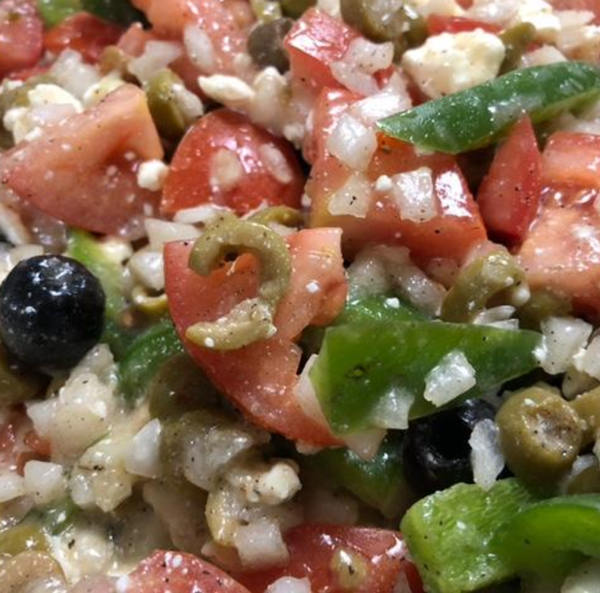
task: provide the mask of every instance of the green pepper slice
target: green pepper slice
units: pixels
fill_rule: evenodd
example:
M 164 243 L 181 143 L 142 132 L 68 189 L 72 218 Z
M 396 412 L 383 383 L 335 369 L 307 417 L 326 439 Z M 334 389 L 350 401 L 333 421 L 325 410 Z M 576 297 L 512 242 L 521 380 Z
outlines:
M 541 342 L 541 335 L 533 332 L 508 330 L 476 325 L 443 323 L 435 321 L 413 322 L 391 322 L 352 324 L 328 329 L 321 352 L 311 371 L 311 378 L 325 415 L 334 432 L 341 435 L 355 433 L 372 427 L 371 419 L 379 403 L 391 393 L 396 392 L 398 397 L 414 397 L 410 412 L 411 419 L 433 413 L 439 409 L 423 397 L 427 376 L 449 353 L 462 352 L 475 371 L 477 384 L 454 401 L 480 396 L 509 380 L 528 373 L 539 365 L 534 352 Z
M 470 593 L 507 580 L 515 575 L 514 569 L 504 556 L 492 547 L 493 535 L 518 512 L 532 501 L 532 497 L 515 479 L 498 481 L 488 493 L 475 485 L 460 484 L 426 497 L 411 507 L 402 520 L 401 530 L 427 589 L 431 593 Z M 552 525 L 547 525 L 548 530 L 553 529 Z
M 600 92 L 600 69 L 594 65 L 578 62 L 563 62 L 514 71 L 484 84 L 435 100 L 424 103 L 412 109 L 381 120 L 378 125 L 381 131 L 390 136 L 416 145 L 421 149 L 457 154 L 486 146 L 494 142 L 527 112 L 536 124 L 551 118 L 561 112 L 575 107 L 598 96 Z
M 37 0 L 37 5 L 38 11 L 44 22 L 47 27 L 52 27 L 57 25 L 67 18 L 82 10 L 81 1 L 79 0 Z
M 134 8 L 129 0 L 81 0 L 82 9 L 99 17 L 105 20 L 110 21 L 123 26 L 127 26 L 136 22 L 140 22 L 145 23 L 145 17 L 143 13 Z
M 380 322 L 423 321 L 427 319 L 422 313 L 409 303 L 395 296 L 377 295 L 376 295 L 349 300 L 341 314 L 336 320 L 336 325 L 343 325 L 370 322 Z

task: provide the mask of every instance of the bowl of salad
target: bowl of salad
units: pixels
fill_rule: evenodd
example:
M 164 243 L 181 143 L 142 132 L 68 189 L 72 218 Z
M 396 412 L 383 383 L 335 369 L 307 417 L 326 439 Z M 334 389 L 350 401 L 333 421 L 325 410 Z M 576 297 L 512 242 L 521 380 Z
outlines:
M 584 0 L 0 0 L 0 593 L 597 593 L 600 589 L 600 279 L 600 2 Z

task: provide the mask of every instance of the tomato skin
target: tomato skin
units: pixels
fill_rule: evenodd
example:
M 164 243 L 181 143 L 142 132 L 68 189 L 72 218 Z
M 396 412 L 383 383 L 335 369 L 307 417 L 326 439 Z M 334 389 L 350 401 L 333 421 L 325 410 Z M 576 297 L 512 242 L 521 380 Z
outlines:
M 33 0 L 3 0 L 0 6 L 0 79 L 13 72 L 33 67 L 43 57 L 43 23 L 38 14 Z
M 337 443 L 328 430 L 303 414 L 293 392 L 298 379 L 297 374 L 302 352 L 294 341 L 305 327 L 312 323 L 329 324 L 339 314 L 345 303 L 347 287 L 341 254 L 339 229 L 317 229 L 298 232 L 287 239 L 292 257 L 293 269 L 290 290 L 278 307 L 275 322 L 278 332 L 271 338 L 234 351 L 218 352 L 191 344 L 185 337 L 186 328 L 200 321 L 215 320 L 230 311 L 232 307 L 245 299 L 257 296 L 257 263 L 250 255 L 243 256 L 235 262 L 235 274 L 228 273 L 228 266 L 214 272 L 208 277 L 201 277 L 188 268 L 188 258 L 192 247 L 191 243 L 170 243 L 165 248 L 165 280 L 171 314 L 179 334 L 192 356 L 218 388 L 253 421 L 271 431 L 280 433 L 290 439 L 320 446 L 328 446 Z M 312 293 L 306 287 L 313 280 L 318 282 L 320 290 Z
M 369 180 L 374 182 L 382 175 L 391 176 L 423 167 L 431 167 L 439 215 L 426 222 L 418 223 L 402 219 L 396 205 L 384 194 L 375 194 L 365 218 L 358 218 L 346 215 L 332 215 L 328 208 L 331 195 L 341 188 L 352 172 L 325 150 L 326 138 L 345 109 L 355 101 L 356 95 L 350 92 L 325 90 L 321 95 L 315 109 L 314 121 L 318 136 L 311 144 L 315 163 L 306 189 L 312 200 L 310 227 L 339 226 L 344 230 L 344 253 L 351 257 L 369 243 L 407 246 L 416 260 L 423 265 L 435 258 L 451 258 L 462 260 L 475 245 L 486 240 L 486 232 L 477 207 L 469 191 L 465 180 L 453 157 L 440 154 L 418 156 L 410 145 L 385 137 L 379 136 L 379 149 L 375 154 L 367 173 Z
M 140 236 L 140 229 L 131 226 L 134 221 L 138 221 L 148 207 L 156 205 L 158 194 L 141 189 L 137 184 L 136 169 L 141 160 L 162 159 L 163 153 L 159 137 L 148 109 L 144 92 L 132 85 L 124 85 L 109 95 L 97 106 L 70 118 L 58 126 L 46 128 L 39 138 L 22 144 L 0 156 L 0 182 L 10 188 L 20 197 L 51 216 L 73 226 L 94 232 L 108 234 L 121 234 L 134 238 Z
M 431 36 L 438 35 L 444 33 L 450 33 L 454 34 L 462 32 L 470 32 L 479 29 L 495 34 L 500 32 L 501 28 L 492 24 L 462 17 L 445 16 L 436 14 L 432 14 L 427 19 L 427 27 Z
M 399 534 L 391 531 L 376 529 L 327 525 L 303 525 L 289 531 L 284 537 L 290 552 L 290 560 L 287 566 L 259 572 L 242 574 L 237 578 L 253 593 L 263 593 L 269 585 L 278 579 L 287 576 L 310 579 L 312 593 L 343 593 L 348 590 L 342 588 L 337 581 L 335 574 L 330 568 L 335 552 L 340 549 L 356 554 L 365 561 L 368 568 L 367 576 L 362 586 L 352 590 L 356 593 L 392 593 L 401 573 L 404 572 L 411 587 L 412 593 L 422 592 L 422 586 L 416 568 L 405 557 L 407 550 Z
M 223 108 L 210 113 L 200 120 L 189 130 L 176 151 L 166 180 L 161 208 L 166 214 L 208 203 L 227 206 L 242 215 L 265 204 L 270 206 L 285 205 L 296 208 L 300 207 L 304 181 L 300 165 L 291 145 L 255 125 L 244 116 Z M 221 189 L 213 182 L 216 158 L 222 149 L 234 154 L 243 172 L 239 180 L 227 188 Z M 289 182 L 284 183 L 272 174 L 261 152 L 263 146 L 273 147 L 280 153 L 288 170 Z
M 182 593 L 249 593 L 247 589 L 235 581 L 226 573 L 212 565 L 191 554 L 186 553 L 163 551 L 156 551 L 148 558 L 142 561 L 128 578 L 127 583 L 127 593 L 136 593 Z
M 87 62 L 94 63 L 98 61 L 105 47 L 116 44 L 119 40 L 123 32 L 121 28 L 88 13 L 78 13 L 66 19 L 58 25 L 47 31 L 44 36 L 45 49 L 57 55 L 67 48 L 79 52 Z
M 542 159 L 530 118 L 526 116 L 514 126 L 506 141 L 502 144 L 495 157 L 490 168 L 479 189 L 477 200 L 485 224 L 492 237 L 512 245 L 521 243 L 539 210 L 542 185 Z

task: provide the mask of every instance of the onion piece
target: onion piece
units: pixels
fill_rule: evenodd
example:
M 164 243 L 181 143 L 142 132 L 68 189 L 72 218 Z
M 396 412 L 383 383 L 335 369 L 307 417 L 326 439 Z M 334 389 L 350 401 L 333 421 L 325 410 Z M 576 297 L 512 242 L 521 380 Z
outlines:
M 471 448 L 471 461 L 473 469 L 474 481 L 478 485 L 484 490 L 490 490 L 493 486 L 504 467 L 505 463 L 499 440 L 499 430 L 496 424 L 490 419 L 484 419 L 476 424 L 469 439 L 469 444 Z
M 352 216 L 356 218 L 365 218 L 370 208 L 372 195 L 372 187 L 370 182 L 367 177 L 360 173 L 356 172 L 351 175 L 346 182 L 336 193 L 331 196 L 328 207 L 330 214 L 334 215 L 345 215 Z
M 585 346 L 592 332 L 592 326 L 582 320 L 571 317 L 550 317 L 542 322 L 541 327 L 544 338 L 544 347 L 541 358 L 541 367 L 550 374 L 559 374 L 565 372 L 573 362 L 575 356 L 580 353 Z
M 366 171 L 377 148 L 377 139 L 374 131 L 350 115 L 345 113 L 340 119 L 326 142 L 326 149 L 341 162 L 353 170 Z
M 412 171 L 399 174 L 392 177 L 393 184 L 392 195 L 403 219 L 418 223 L 422 223 L 430 220 L 437 215 L 437 202 L 435 194 L 432 173 L 431 169 L 427 167 L 422 167 Z
M 465 355 L 460 351 L 455 350 L 443 357 L 439 364 L 428 373 L 426 380 L 424 398 L 437 407 L 441 407 L 465 393 L 476 385 L 475 370 L 471 365 Z

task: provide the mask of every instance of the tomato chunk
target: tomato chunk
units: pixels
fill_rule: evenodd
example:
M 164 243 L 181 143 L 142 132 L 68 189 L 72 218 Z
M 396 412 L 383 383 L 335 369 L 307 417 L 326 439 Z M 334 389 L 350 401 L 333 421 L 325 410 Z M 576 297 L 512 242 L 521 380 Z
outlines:
M 71 49 L 80 53 L 86 61 L 93 63 L 98 61 L 105 47 L 116 44 L 122 35 L 122 29 L 114 25 L 87 13 L 78 13 L 62 22 L 45 33 L 44 38 L 45 49 L 57 55 L 66 49 Z
M 550 0 L 550 2 L 556 10 L 566 10 L 589 11 L 595 15 L 594 23 L 599 25 L 600 21 L 600 0 Z
M 44 212 L 73 226 L 95 232 L 140 237 L 141 216 L 150 213 L 157 201 L 157 194 L 140 188 L 137 183 L 136 170 L 140 161 L 163 158 L 162 146 L 147 106 L 144 93 L 132 85 L 125 85 L 113 92 L 97 106 L 70 118 L 59 126 L 47 128 L 39 138 L 22 144 L 0 156 L 0 182 Z
M 10 73 L 32 67 L 41 59 L 43 52 L 43 24 L 38 14 L 33 0 L 3 0 L 0 4 L 0 78 L 4 77 Z
M 302 351 L 294 342 L 302 330 L 310 324 L 328 324 L 338 315 L 345 303 L 347 288 L 340 248 L 340 229 L 317 229 L 300 231 L 287 239 L 293 262 L 293 270 L 290 290 L 279 306 L 275 320 L 278 331 L 273 337 L 238 350 L 227 352 L 218 352 L 193 345 L 184 338 L 187 328 L 198 322 L 218 319 L 243 300 L 257 295 L 257 267 L 255 258 L 246 254 L 235 262 L 235 273 L 230 273 L 231 267 L 225 267 L 212 273 L 209 277 L 201 277 L 188 268 L 188 260 L 192 245 L 188 243 L 171 243 L 165 247 L 165 266 L 166 288 L 171 314 L 178 330 L 189 351 L 215 385 L 253 421 L 269 430 L 280 433 L 290 439 L 320 446 L 328 446 L 336 442 L 328 430 L 302 412 L 294 393 Z M 318 291 L 309 290 L 317 282 Z
M 247 589 L 221 570 L 197 557 L 190 554 L 177 552 L 157 551 L 148 558 L 140 563 L 133 573 L 128 576 L 126 589 L 127 593 L 164 593 L 168 591 L 172 593 L 248 593 Z
M 524 117 L 513 129 L 507 139 L 498 151 L 487 175 L 480 186 L 477 201 L 485 224 L 492 237 L 511 244 L 517 244 L 522 241 L 538 212 L 542 187 L 541 175 L 542 163 L 533 127 L 529 117 Z
M 239 214 L 244 214 L 263 205 L 286 205 L 296 208 L 300 207 L 304 181 L 299 162 L 291 146 L 287 142 L 252 124 L 246 117 L 225 109 L 210 113 L 195 124 L 186 135 L 175 153 L 165 185 L 162 206 L 163 212 L 170 213 L 207 203 L 229 206 Z
M 290 553 L 290 560 L 287 566 L 260 572 L 240 575 L 238 579 L 253 593 L 263 593 L 269 585 L 285 576 L 301 579 L 306 578 L 310 581 L 312 593 L 343 593 L 349 589 L 340 582 L 340 574 L 336 567 L 336 559 L 345 554 L 346 558 L 353 560 L 364 571 L 356 581 L 356 587 L 350 589 L 356 593 L 392 593 L 403 573 L 412 593 L 422 592 L 422 586 L 416 568 L 406 558 L 407 549 L 399 534 L 394 532 L 378 529 L 324 525 L 302 525 L 288 532 L 285 537 Z
M 427 18 L 427 24 L 430 35 L 437 35 L 443 33 L 451 33 L 468 32 L 480 29 L 492 33 L 499 33 L 501 28 L 492 24 L 462 17 L 457 17 L 432 14 Z
M 308 195 L 312 198 L 311 227 L 336 226 L 342 227 L 345 253 L 352 255 L 369 243 L 402 245 L 408 247 L 415 258 L 424 264 L 435 258 L 454 258 L 460 260 L 476 245 L 486 240 L 486 232 L 478 210 L 460 170 L 453 157 L 441 154 L 417 155 L 412 146 L 383 136 L 379 137 L 379 146 L 364 176 L 370 185 L 371 194 L 358 196 L 366 202 L 363 215 L 331 214 L 330 207 L 332 199 L 348 181 L 354 172 L 326 151 L 326 141 L 339 118 L 356 99 L 356 95 L 348 92 L 327 90 L 323 92 L 315 108 L 314 120 L 317 137 L 312 143 L 313 154 L 316 158 L 307 189 Z M 397 174 L 412 171 L 426 166 L 431 172 L 437 214 L 431 219 L 421 222 L 404 219 L 395 201 L 388 191 L 377 192 L 374 185 L 381 176 L 392 177 Z

